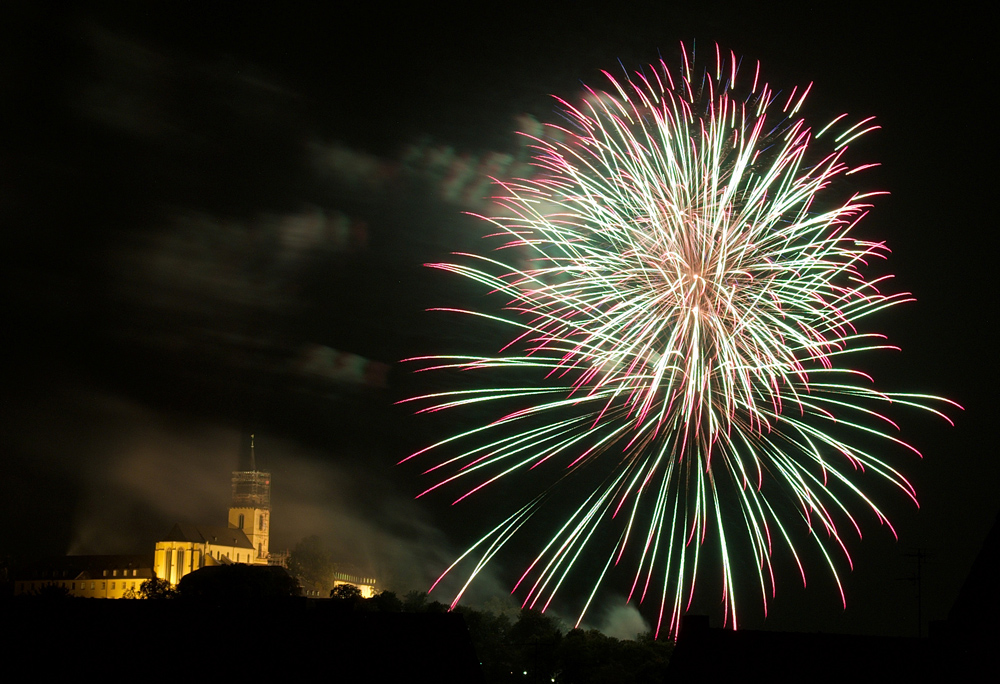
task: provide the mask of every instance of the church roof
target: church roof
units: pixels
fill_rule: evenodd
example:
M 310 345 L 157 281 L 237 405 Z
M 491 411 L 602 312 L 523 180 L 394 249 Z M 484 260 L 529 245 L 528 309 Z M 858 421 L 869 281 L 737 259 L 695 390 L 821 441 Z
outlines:
M 134 577 L 138 579 L 147 579 L 152 576 L 153 554 L 128 554 L 126 555 L 78 555 L 44 559 L 36 562 L 24 568 L 19 569 L 18 578 L 24 580 L 61 580 L 126 577 Z M 134 569 L 136 574 L 131 574 Z
M 161 541 L 166 541 L 204 543 L 233 547 L 253 549 L 254 547 L 244 532 L 238 528 L 221 526 L 199 525 L 184 523 L 177 523 Z

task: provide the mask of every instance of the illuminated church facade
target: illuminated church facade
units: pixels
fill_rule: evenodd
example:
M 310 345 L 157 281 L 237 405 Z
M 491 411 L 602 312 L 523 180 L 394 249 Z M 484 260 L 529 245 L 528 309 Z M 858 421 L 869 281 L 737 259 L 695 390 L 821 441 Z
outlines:
M 72 596 L 87 598 L 124 598 L 136 596 L 142 582 L 155 576 L 176 586 L 185 575 L 206 566 L 239 563 L 257 565 L 287 565 L 287 554 L 271 554 L 269 547 L 271 505 L 270 498 L 271 477 L 269 472 L 257 470 L 252 434 L 250 440 L 249 469 L 234 471 L 232 477 L 232 501 L 229 509 L 228 526 L 178 523 L 156 544 L 153 554 L 68 556 L 39 563 L 28 569 L 23 576 L 15 581 L 15 594 L 38 594 L 50 588 L 62 590 Z
M 151 558 L 149 553 L 124 556 L 68 556 L 36 565 L 15 582 L 15 594 L 38 594 L 53 586 L 73 596 L 92 598 L 127 598 L 136 596 L 142 582 L 155 576 L 176 586 L 185 575 L 207 566 L 237 564 L 287 566 L 289 553 L 271 553 L 269 546 L 271 518 L 271 474 L 257 469 L 254 451 L 254 436 L 250 434 L 249 463 L 249 469 L 232 472 L 232 498 L 226 526 L 178 523 L 156 544 Z M 326 597 L 332 587 L 347 584 L 357 587 L 363 598 L 375 595 L 376 579 L 358 574 L 338 571 L 322 586 L 303 586 L 305 596 Z
M 285 565 L 285 554 L 270 554 L 269 540 L 271 505 L 270 498 L 271 477 L 269 472 L 256 470 L 253 439 L 251 434 L 249 470 L 232 472 L 232 497 L 227 527 L 177 523 L 155 547 L 153 569 L 155 576 L 176 585 L 186 574 L 207 566 L 235 563 L 258 565 Z

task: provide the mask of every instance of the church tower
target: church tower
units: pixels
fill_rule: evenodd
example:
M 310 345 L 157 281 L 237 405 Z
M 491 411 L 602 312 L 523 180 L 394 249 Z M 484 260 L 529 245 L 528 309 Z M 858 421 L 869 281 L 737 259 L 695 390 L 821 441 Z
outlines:
M 254 551 L 253 564 L 267 564 L 269 555 L 270 503 L 270 473 L 257 470 L 254 448 L 254 436 L 250 434 L 249 469 L 234 471 L 232 477 L 232 502 L 229 512 L 229 526 L 243 531 L 252 544 Z

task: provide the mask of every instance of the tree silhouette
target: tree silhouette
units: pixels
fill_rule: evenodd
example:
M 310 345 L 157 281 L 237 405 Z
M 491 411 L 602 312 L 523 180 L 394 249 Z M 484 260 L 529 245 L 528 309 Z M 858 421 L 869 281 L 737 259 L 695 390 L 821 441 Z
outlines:
M 142 582 L 139 589 L 139 597 L 143 599 L 150 599 L 159 600 L 176 598 L 177 592 L 168 581 L 155 576 Z

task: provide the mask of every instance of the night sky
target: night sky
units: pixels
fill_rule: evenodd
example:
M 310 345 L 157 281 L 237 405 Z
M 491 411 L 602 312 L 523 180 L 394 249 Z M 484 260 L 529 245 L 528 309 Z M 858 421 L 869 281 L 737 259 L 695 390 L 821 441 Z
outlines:
M 145 552 L 177 520 L 221 524 L 244 437 L 251 429 L 274 482 L 273 549 L 289 548 L 306 535 L 318 534 L 343 558 L 378 573 L 390 589 L 425 589 L 453 557 L 498 521 L 504 489 L 453 509 L 447 496 L 412 499 L 427 486 L 418 466 L 393 464 L 476 416 L 416 417 L 397 401 L 447 381 L 414 376 L 404 357 L 494 344 L 486 328 L 436 317 L 425 308 L 476 301 L 463 282 L 421 266 L 452 251 L 475 250 L 484 226 L 463 212 L 485 212 L 483 172 L 528 159 L 516 131 L 533 121 L 558 120 L 553 94 L 572 100 L 585 84 L 603 87 L 602 68 L 617 74 L 660 59 L 676 64 L 681 39 L 707 54 L 718 44 L 753 61 L 777 88 L 815 83 L 803 115 L 820 124 L 845 111 L 855 120 L 874 115 L 883 128 L 852 147 L 851 162 L 881 161 L 863 183 L 889 192 L 862 223 L 861 234 L 888 241 L 896 289 L 913 292 L 917 301 L 884 313 L 876 324 L 902 352 L 875 354 L 868 367 L 881 388 L 941 395 L 961 403 L 953 428 L 927 415 L 902 415 L 905 439 L 923 451 L 923 461 L 896 451 L 890 457 L 918 488 L 919 512 L 902 494 L 876 485 L 872 491 L 897 528 L 898 541 L 869 514 L 859 515 L 866 539 L 850 541 L 856 569 L 844 572 L 846 612 L 823 566 L 815 566 L 804 591 L 790 566 L 765 622 L 749 584 L 743 602 L 746 628 L 904 635 L 916 633 L 916 552 L 927 554 L 923 567 L 923 620 L 944 618 L 997 513 L 1000 466 L 990 442 L 996 405 L 994 253 L 996 128 L 991 113 L 996 62 L 983 18 L 947 10 L 855 11 L 842 3 L 805 4 L 765 13 L 692 3 L 588 3 L 528 9 L 501 2 L 454 14 L 425 8 L 390 14 L 387 6 L 335 11 L 326 2 L 269 12 L 226 2 L 210 11 L 158 2 L 62 11 L 17 1 L 0 10 L 0 197 L 3 365 L 0 386 L 0 499 L 7 524 L 0 527 L 0 551 L 8 561 L 45 554 Z M 643 626 L 635 611 L 613 610 L 625 588 L 611 587 L 589 624 Z M 497 563 L 472 597 L 480 601 L 516 581 L 518 567 Z M 695 607 L 721 623 L 719 596 L 706 590 Z M 570 618 L 580 599 L 570 592 L 553 610 Z

